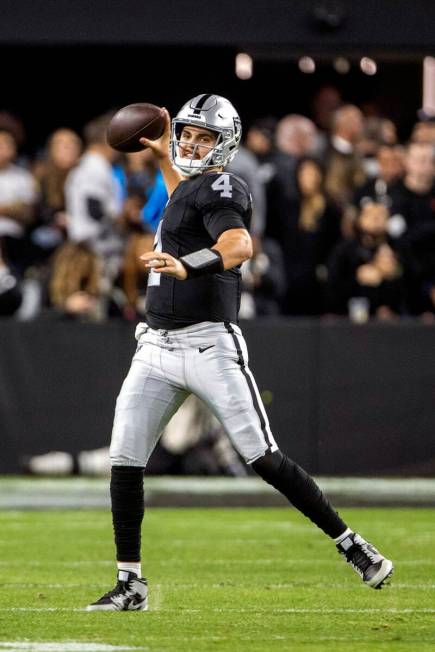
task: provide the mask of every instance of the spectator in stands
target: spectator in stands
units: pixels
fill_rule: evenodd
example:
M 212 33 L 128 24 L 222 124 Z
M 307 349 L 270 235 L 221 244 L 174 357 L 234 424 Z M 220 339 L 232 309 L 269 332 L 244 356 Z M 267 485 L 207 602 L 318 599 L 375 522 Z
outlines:
M 265 230 L 266 208 L 266 197 L 264 184 L 260 174 L 260 166 L 255 157 L 245 146 L 240 146 L 235 157 L 226 167 L 226 171 L 233 173 L 239 176 L 247 183 L 253 198 L 253 207 L 250 228 L 251 234 L 261 237 Z
M 122 208 L 119 197 L 119 188 L 114 178 L 111 165 L 117 155 L 115 151 L 106 142 L 106 129 L 113 114 L 109 113 L 96 118 L 85 126 L 84 133 L 86 149 L 78 165 L 68 175 L 65 187 L 68 238 L 72 241 L 85 243 L 96 253 L 102 256 L 118 258 L 122 247 L 122 242 L 116 227 L 116 222 L 121 212 Z
M 277 125 L 276 134 L 276 143 L 278 151 L 292 157 L 297 160 L 303 156 L 309 155 L 314 152 L 316 145 L 316 137 L 317 133 L 315 125 L 311 120 L 304 116 L 296 114 L 290 114 L 281 119 Z
M 34 218 L 34 208 L 37 197 L 35 180 L 28 171 L 14 164 L 17 154 L 17 147 L 13 133 L 5 128 L 0 129 L 0 239 L 3 244 L 3 250 L 8 262 L 22 275 L 28 262 L 25 237 L 26 229 Z
M 435 231 L 435 147 L 429 143 L 410 142 L 406 149 L 405 162 L 405 176 L 393 185 L 390 192 L 392 200 L 392 213 L 402 216 L 402 231 L 398 235 L 406 232 L 412 240 L 424 238 L 426 234 Z
M 255 157 L 258 163 L 257 176 L 264 186 L 265 202 L 265 219 L 264 230 L 268 231 L 268 225 L 273 224 L 276 213 L 278 209 L 278 204 L 276 195 L 280 193 L 280 177 L 278 174 L 278 169 L 280 165 L 281 155 L 276 152 L 275 143 L 275 134 L 277 122 L 274 118 L 268 117 L 257 120 L 253 123 L 248 130 L 246 138 L 246 147 Z M 285 183 L 286 175 L 284 173 L 281 183 Z
M 141 264 L 140 256 L 144 253 L 153 249 L 155 237 L 148 226 L 144 226 L 142 221 L 143 209 L 143 199 L 137 195 L 130 195 L 126 200 L 121 218 L 126 236 L 126 243 L 121 268 L 119 284 L 125 296 L 125 304 L 123 312 L 125 318 L 131 320 L 137 319 L 139 315 L 144 314 L 145 306 L 145 297 L 148 273 Z
M 365 175 L 369 179 L 376 177 L 379 171 L 377 159 L 377 153 L 380 147 L 384 145 L 396 145 L 398 141 L 395 124 L 390 120 L 376 116 L 365 117 L 362 138 L 358 145 L 358 149 L 363 158 L 363 166 Z
M 67 242 L 55 253 L 49 287 L 49 298 L 50 304 L 56 311 L 57 315 L 85 320 L 99 320 L 106 316 L 106 308 L 103 302 L 104 298 L 99 258 L 84 244 Z
M 39 186 L 39 199 L 36 209 L 36 221 L 31 233 L 31 239 L 35 247 L 35 257 L 37 261 L 44 260 L 63 242 L 66 236 L 65 193 L 64 189 L 66 180 L 69 173 L 77 164 L 81 155 L 82 145 L 80 137 L 72 129 L 62 128 L 53 132 L 48 138 L 43 158 L 37 161 L 34 167 L 33 172 Z
M 287 214 L 280 222 L 280 229 L 277 235 L 277 239 L 283 249 L 287 281 L 287 291 L 283 304 L 283 313 L 290 315 L 316 315 L 322 313 L 322 279 L 324 275 L 324 266 L 331 250 L 340 237 L 340 224 L 341 212 L 329 198 L 324 189 L 324 171 L 322 166 L 316 159 L 305 157 L 299 161 L 296 171 L 296 178 L 298 190 L 298 197 L 289 207 Z
M 328 132 L 330 131 L 334 114 L 342 104 L 342 97 L 337 88 L 331 85 L 324 85 L 317 90 L 312 101 L 312 117 L 315 124 L 321 131 Z
M 122 209 L 121 197 L 119 184 L 115 178 L 111 165 L 117 154 L 106 142 L 106 129 L 113 114 L 109 113 L 101 116 L 88 123 L 84 130 L 86 149 L 78 164 L 68 175 L 65 188 L 68 239 L 74 243 L 79 244 L 99 259 L 99 264 L 103 277 L 102 281 L 109 298 L 115 280 L 118 276 L 120 270 L 123 252 L 123 240 L 118 222 Z
M 140 256 L 144 252 L 152 250 L 156 231 L 167 202 L 167 191 L 153 153 L 149 148 L 136 153 L 127 154 L 124 169 L 124 183 L 126 197 L 120 219 L 121 230 L 126 241 L 122 263 L 119 284 L 125 298 L 123 313 L 125 318 L 133 320 L 143 313 L 148 272 L 141 263 Z
M 315 94 L 312 101 L 312 118 L 318 130 L 317 135 L 317 141 L 315 153 L 318 158 L 323 159 L 328 143 L 328 137 L 330 132 L 334 114 L 342 104 L 342 98 L 338 89 L 330 85 L 325 85 L 318 89 Z
M 382 203 L 366 203 L 362 208 L 355 226 L 356 233 L 354 238 L 345 240 L 338 244 L 332 253 L 328 266 L 327 307 L 330 312 L 343 315 L 348 313 L 350 299 L 356 297 L 364 297 L 368 300 L 370 315 L 382 318 L 389 318 L 406 312 L 407 289 L 413 273 L 413 261 L 408 251 L 389 239 L 387 230 L 389 211 Z
M 405 177 L 392 186 L 390 191 L 393 215 L 390 221 L 389 229 L 391 234 L 410 246 L 419 265 L 420 271 L 420 285 L 423 290 L 415 298 L 416 302 L 412 311 L 419 313 L 425 310 L 428 294 L 435 281 L 435 148 L 432 144 L 424 142 L 410 142 L 407 148 L 405 160 Z
M 241 319 L 249 319 L 266 316 L 275 316 L 281 314 L 281 304 L 285 294 L 286 286 L 286 269 L 282 251 L 280 246 L 275 240 L 268 238 L 261 239 L 253 236 L 253 257 L 244 263 L 241 268 L 242 278 L 242 293 L 240 311 L 239 315 Z
M 389 208 L 391 208 L 391 199 L 389 195 L 389 188 L 404 175 L 404 153 L 403 148 L 399 145 L 391 145 L 383 144 L 378 149 L 376 154 L 377 166 L 377 173 L 375 177 L 371 178 L 355 191 L 353 200 L 353 204 L 359 208 L 368 201 L 385 204 Z
M 26 134 L 24 126 L 20 118 L 8 111 L 1 110 L 0 113 L 0 131 L 5 130 L 10 133 L 11 133 L 14 139 L 17 150 L 20 150 L 24 144 L 26 140 Z M 17 164 L 21 165 L 22 161 L 17 159 Z
M 126 189 L 127 197 L 134 197 L 138 200 L 142 200 L 142 212 L 141 219 L 143 223 L 145 232 L 150 232 L 155 233 L 165 208 L 168 198 L 162 175 L 155 157 L 150 149 L 145 149 L 139 152 L 131 154 L 127 154 L 125 171 L 126 177 Z
M 351 105 L 345 105 L 336 111 L 333 118 L 331 137 L 325 156 L 325 162 L 327 171 L 325 183 L 326 190 L 334 200 L 344 206 L 352 200 L 356 188 L 364 183 L 365 177 L 362 158 L 358 150 L 358 145 L 362 138 L 364 124 L 362 112 L 355 106 Z
M 252 123 L 247 132 L 246 139 L 246 146 L 248 150 L 256 156 L 257 160 L 260 164 L 267 162 L 269 162 L 275 151 L 275 134 L 277 121 L 271 117 L 259 119 Z
M 435 147 L 435 118 L 424 120 L 417 122 L 413 129 L 410 140 L 413 142 L 422 143 L 430 143 Z
M 316 147 L 316 128 L 313 122 L 304 116 L 296 114 L 290 114 L 281 119 L 278 123 L 276 131 L 276 146 L 277 150 L 274 156 L 275 174 L 269 185 L 266 231 L 267 236 L 279 241 L 279 233 L 281 229 L 281 223 L 286 221 L 289 212 L 293 210 L 298 197 L 298 190 L 296 178 L 296 170 L 298 162 L 301 157 L 311 155 Z

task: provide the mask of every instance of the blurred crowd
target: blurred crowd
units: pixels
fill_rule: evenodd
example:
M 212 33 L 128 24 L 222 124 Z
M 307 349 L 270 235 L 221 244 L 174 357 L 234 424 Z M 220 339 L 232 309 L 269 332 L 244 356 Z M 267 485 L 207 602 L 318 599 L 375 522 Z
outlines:
M 435 321 L 435 121 L 419 119 L 404 142 L 399 142 L 395 123 L 373 111 L 366 115 L 357 106 L 344 103 L 335 87 L 324 87 L 317 92 L 311 117 L 291 113 L 278 120 L 270 116 L 260 118 L 245 129 L 243 145 L 228 169 L 247 180 L 255 202 L 251 228 L 255 256 L 242 266 L 243 289 L 240 315 L 242 319 L 277 315 L 310 316 L 348 315 L 357 321 L 414 316 Z M 24 131 L 17 117 L 0 111 L 0 315 L 25 320 L 44 317 L 100 321 L 109 318 L 136 320 L 144 313 L 147 274 L 138 257 L 153 247 L 154 235 L 167 200 L 164 182 L 150 150 L 121 156 L 107 145 L 105 135 L 110 113 L 92 119 L 79 134 L 66 127 L 52 132 L 43 150 L 32 161 L 21 156 Z

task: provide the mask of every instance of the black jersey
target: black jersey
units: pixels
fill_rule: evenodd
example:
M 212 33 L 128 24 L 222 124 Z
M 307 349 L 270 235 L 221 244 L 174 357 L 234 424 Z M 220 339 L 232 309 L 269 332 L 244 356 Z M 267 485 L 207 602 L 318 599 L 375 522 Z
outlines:
M 223 232 L 233 228 L 248 228 L 252 210 L 250 193 L 245 182 L 233 174 L 222 172 L 203 174 L 181 182 L 173 193 L 167 205 L 157 232 L 154 249 L 168 253 L 177 258 L 204 248 L 211 248 Z M 220 322 L 224 321 L 237 322 L 240 302 L 240 273 L 239 266 L 222 272 L 181 281 L 161 273 L 150 270 L 146 301 L 146 319 L 151 328 L 177 329 L 204 321 Z

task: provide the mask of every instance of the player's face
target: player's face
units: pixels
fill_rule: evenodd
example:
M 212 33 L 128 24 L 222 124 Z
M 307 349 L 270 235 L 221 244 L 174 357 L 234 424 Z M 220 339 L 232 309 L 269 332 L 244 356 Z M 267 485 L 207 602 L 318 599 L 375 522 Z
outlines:
M 180 157 L 184 158 L 203 159 L 215 145 L 218 136 L 213 132 L 206 129 L 188 126 L 184 126 L 180 137 L 179 146 L 179 153 Z

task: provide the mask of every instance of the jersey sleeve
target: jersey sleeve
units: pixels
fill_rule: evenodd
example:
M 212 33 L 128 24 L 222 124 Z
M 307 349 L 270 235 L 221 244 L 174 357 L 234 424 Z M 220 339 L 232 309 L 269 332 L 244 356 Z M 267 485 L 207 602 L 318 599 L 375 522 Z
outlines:
M 217 174 L 206 174 L 196 196 L 196 206 L 202 216 L 204 225 L 211 237 L 215 240 L 226 230 L 234 228 L 249 228 L 249 221 L 251 213 L 251 198 L 246 184 L 239 178 L 228 173 L 219 173 Z

